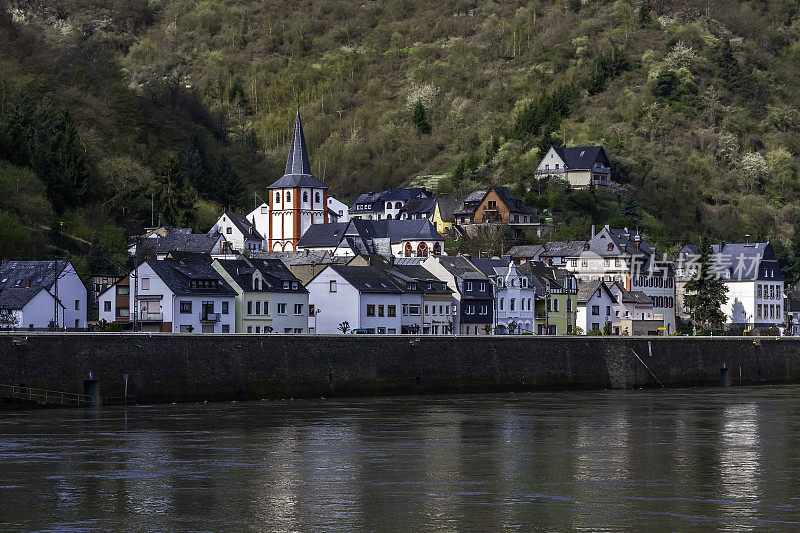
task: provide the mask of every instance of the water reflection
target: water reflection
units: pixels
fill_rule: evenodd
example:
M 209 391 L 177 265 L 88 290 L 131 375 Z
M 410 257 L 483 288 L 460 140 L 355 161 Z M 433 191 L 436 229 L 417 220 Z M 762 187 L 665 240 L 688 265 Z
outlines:
M 357 400 L 142 407 L 126 410 L 0 412 L 0 530 L 221 530 L 280 531 L 403 530 L 436 531 L 475 530 L 582 530 L 799 529 L 800 462 L 797 458 L 799 389 L 788 387 L 727 390 L 640 391 Z

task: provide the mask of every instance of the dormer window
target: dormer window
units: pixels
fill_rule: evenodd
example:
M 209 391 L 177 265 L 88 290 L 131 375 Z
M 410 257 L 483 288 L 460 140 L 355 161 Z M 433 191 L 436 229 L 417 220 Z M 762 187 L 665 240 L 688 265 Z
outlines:
M 610 242 L 607 246 L 607 250 L 610 251 L 614 250 L 613 249 L 613 244 L 611 243 Z
M 584 252 L 589 250 L 589 244 L 587 243 L 585 243 L 583 247 Z

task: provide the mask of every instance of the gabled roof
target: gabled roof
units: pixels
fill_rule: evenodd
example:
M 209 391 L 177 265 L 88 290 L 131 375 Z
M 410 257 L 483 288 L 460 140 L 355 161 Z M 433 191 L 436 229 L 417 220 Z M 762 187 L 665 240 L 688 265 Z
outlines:
M 800 312 L 800 291 L 794 289 L 786 291 L 786 300 L 787 304 L 786 307 L 786 312 Z
M 610 166 L 610 163 L 606 155 L 602 146 L 567 147 L 559 146 L 553 146 L 554 150 L 564 162 L 568 170 L 590 170 L 596 161 L 606 166 Z
M 225 212 L 224 213 L 244 236 L 246 238 L 250 238 L 259 240 L 263 240 L 263 238 L 250 220 L 248 220 L 246 216 L 241 214 Z
M 354 266 L 332 265 L 328 268 L 332 269 L 360 292 L 365 293 L 378 293 L 399 294 L 403 294 L 403 289 L 394 278 L 377 267 L 373 266 Z
M 442 256 L 437 258 L 442 267 L 455 276 L 467 279 L 488 280 L 488 277 L 475 267 L 467 257 L 463 256 Z
M 402 286 L 410 282 L 417 282 L 417 287 L 415 292 L 429 294 L 452 294 L 452 290 L 449 289 L 446 282 L 439 279 L 433 274 L 419 264 L 398 264 L 396 259 L 390 261 L 384 257 L 372 254 L 369 258 L 370 264 L 380 269 L 396 279 Z M 427 289 L 427 282 L 432 284 L 431 289 Z
M 476 190 L 467 195 L 461 202 L 461 204 L 453 211 L 453 215 L 473 215 L 478 205 L 486 195 L 487 190 Z
M 648 305 L 652 306 L 653 302 L 652 298 L 642 291 L 631 291 L 627 290 L 618 282 L 613 282 L 610 286 L 617 288 L 620 294 L 619 301 L 621 303 L 632 303 L 642 305 Z
M 600 289 L 606 293 L 612 300 L 615 300 L 614 296 L 603 281 L 596 281 L 580 282 L 578 283 L 577 303 L 585 303 L 589 301 L 596 292 Z
M 325 184 L 315 178 L 312 174 L 299 111 L 298 109 L 296 116 L 295 123 L 285 170 L 284 176 L 270 185 L 268 189 L 301 187 L 318 188 L 328 188 Z
M 252 258 L 246 259 L 242 258 L 234 260 L 217 260 L 219 265 L 235 280 L 237 284 L 247 292 L 252 291 L 253 283 L 253 276 L 257 270 L 265 281 L 265 292 L 288 292 L 303 293 L 307 292 L 298 278 L 294 276 L 285 264 L 280 259 L 262 259 Z M 283 285 L 284 281 L 293 282 L 297 284 L 295 289 L 290 288 L 286 289 Z
M 172 234 L 162 237 L 156 239 L 157 243 L 156 250 L 157 253 L 166 253 L 175 251 L 182 252 L 204 253 L 207 254 L 211 253 L 222 236 L 218 233 L 210 234 Z
M 403 210 L 407 212 L 409 215 L 414 214 L 432 215 L 435 209 L 436 203 L 436 199 L 432 198 L 417 198 L 409 201 L 405 206 Z
M 174 294 L 179 295 L 236 295 L 236 291 L 231 287 L 211 265 L 211 263 L 204 261 L 182 261 L 165 259 L 167 260 L 151 260 L 146 263 Z M 191 280 L 212 280 L 217 282 L 213 287 L 191 287 Z
M 539 253 L 544 251 L 544 245 L 535 244 L 533 245 L 521 245 L 515 246 L 509 249 L 507 253 L 510 257 L 515 258 L 531 258 L 536 257 Z
M 320 250 L 302 250 L 287 252 L 280 251 L 256 252 L 252 257 L 271 259 L 278 259 L 288 267 L 295 266 L 340 263 L 344 263 L 353 259 L 348 257 L 332 256 L 326 251 Z
M 42 260 L 40 261 L 7 261 L 0 263 L 0 291 L 14 287 L 43 287 L 48 288 L 53 285 L 57 271 L 59 277 L 70 263 L 64 260 L 51 261 Z
M 584 246 L 587 241 L 557 241 L 553 242 L 544 243 L 542 252 L 540 255 L 543 257 L 562 257 L 579 256 L 584 250 Z
M 36 287 L 13 287 L 0 291 L 0 309 L 9 310 L 21 310 L 36 296 L 42 291 L 47 291 L 47 289 L 41 286 Z
M 530 274 L 538 278 L 542 284 L 550 286 L 551 288 L 564 289 L 568 288 L 567 280 L 574 277 L 570 272 L 563 268 L 548 265 L 540 261 L 527 261 L 519 266 L 519 271 L 525 274 Z
M 722 280 L 739 281 L 751 281 L 760 280 L 783 281 L 781 270 L 775 258 L 774 251 L 770 243 L 729 243 L 721 242 L 711 245 L 712 259 L 715 254 L 719 260 L 713 263 L 718 266 L 717 274 Z M 699 245 L 690 244 L 683 247 L 679 253 L 678 265 L 682 262 L 688 266 L 692 256 L 699 256 Z M 687 279 L 692 276 L 685 272 L 681 279 Z M 699 268 L 699 263 L 695 262 L 693 266 Z
M 462 204 L 462 199 L 445 196 L 441 196 L 435 199 L 439 209 L 440 215 L 443 221 L 452 222 L 454 218 L 454 213 Z
M 344 239 L 355 250 L 369 254 L 374 253 L 376 248 L 380 243 L 380 239 L 387 239 L 392 243 L 398 243 L 405 240 L 443 240 L 434 227 L 427 219 L 396 220 L 366 220 L 357 218 L 345 223 L 327 224 L 312 224 L 299 240 L 297 244 L 297 248 L 336 248 Z
M 494 191 L 500 200 L 504 203 L 511 213 L 534 214 L 534 212 L 529 208 L 506 187 L 493 186 L 489 189 Z M 489 191 L 488 190 L 484 198 L 488 195 Z
M 415 187 L 413 188 L 399 188 L 391 189 L 379 192 L 374 192 L 362 193 L 356 200 L 350 210 L 356 210 L 355 206 L 361 204 L 371 205 L 379 202 L 394 201 L 398 201 L 409 202 L 415 199 L 428 198 L 432 196 L 429 190 L 423 187 Z M 382 205 L 377 207 L 382 210 Z
M 498 274 L 497 269 L 507 269 L 511 261 L 510 257 L 507 256 L 502 258 L 476 258 L 470 257 L 470 262 L 485 275 L 491 277 Z

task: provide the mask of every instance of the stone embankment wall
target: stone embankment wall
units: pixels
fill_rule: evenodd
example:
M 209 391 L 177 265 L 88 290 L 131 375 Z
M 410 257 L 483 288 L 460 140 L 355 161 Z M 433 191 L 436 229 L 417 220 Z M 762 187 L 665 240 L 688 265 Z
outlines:
M 555 337 L 510 336 L 502 337 L 321 336 L 243 335 L 69 334 L 40 333 L 23 335 L 0 334 L 0 384 L 82 393 L 91 373 L 97 381 L 101 397 L 123 396 L 123 373 L 129 376 L 128 392 L 140 403 L 316 397 L 626 388 L 665 386 L 720 386 L 723 364 L 733 385 L 739 383 L 740 369 L 743 383 L 800 383 L 800 339 L 723 337 L 711 338 Z

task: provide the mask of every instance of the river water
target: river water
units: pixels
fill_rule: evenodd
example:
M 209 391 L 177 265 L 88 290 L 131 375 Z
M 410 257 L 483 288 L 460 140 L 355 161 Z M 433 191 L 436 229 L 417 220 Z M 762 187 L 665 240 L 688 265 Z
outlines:
M 0 530 L 78 531 L 83 530 L 317 531 L 672 530 L 800 530 L 800 387 L 753 387 L 749 388 L 588 392 L 234 403 L 67 410 L 0 411 Z

